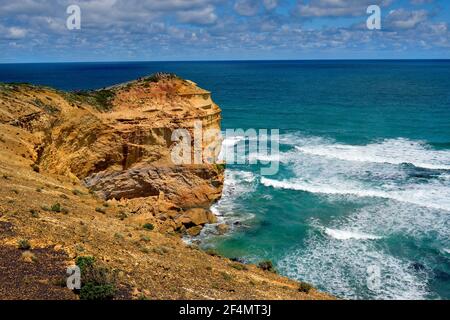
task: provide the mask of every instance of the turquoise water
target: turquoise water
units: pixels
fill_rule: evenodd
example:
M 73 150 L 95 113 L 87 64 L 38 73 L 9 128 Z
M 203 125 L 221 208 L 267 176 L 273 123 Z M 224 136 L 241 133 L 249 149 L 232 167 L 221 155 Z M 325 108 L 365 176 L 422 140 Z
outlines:
M 280 170 L 275 176 L 261 177 L 259 165 L 231 165 L 227 167 L 224 197 L 213 209 L 220 217 L 220 221 L 230 224 L 232 232 L 223 236 L 215 235 L 213 227 L 206 228 L 200 238 L 204 246 L 214 246 L 225 255 L 253 262 L 271 258 L 281 274 L 313 283 L 317 287 L 345 298 L 362 299 L 450 299 L 450 61 L 296 61 L 268 62 L 200 62 L 0 65 L 0 81 L 30 82 L 50 85 L 65 89 L 97 88 L 128 80 L 157 71 L 175 72 L 212 91 L 215 101 L 223 108 L 223 128 L 281 129 Z M 380 272 L 380 280 L 376 288 L 367 284 L 368 269 L 375 266 Z M 237 138 L 225 141 L 224 148 L 232 148 Z

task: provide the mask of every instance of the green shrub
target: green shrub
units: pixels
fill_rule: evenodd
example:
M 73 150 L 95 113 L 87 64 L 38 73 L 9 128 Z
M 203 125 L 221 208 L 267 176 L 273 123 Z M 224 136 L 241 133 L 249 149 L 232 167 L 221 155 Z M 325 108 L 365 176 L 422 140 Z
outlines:
M 218 171 L 221 172 L 225 171 L 226 167 L 226 164 L 224 163 L 216 163 L 215 166 Z
M 161 80 L 167 79 L 169 80 L 174 79 L 178 79 L 180 78 L 176 75 L 172 73 L 170 73 L 158 72 L 142 79 L 145 82 L 151 83 L 152 82 L 156 83 L 160 81 Z
M 101 208 L 102 207 L 98 207 L 94 210 L 97 212 L 104 214 L 106 214 L 106 213 L 105 209 Z
M 115 94 L 113 91 L 102 89 L 104 90 L 86 91 L 79 91 L 75 93 L 69 94 L 65 97 L 73 103 L 86 103 L 94 106 L 97 110 L 102 111 L 109 111 L 112 107 L 112 101 L 114 98 Z
M 28 240 L 24 239 L 20 239 L 19 241 L 18 239 L 18 248 L 21 250 L 29 250 L 31 249 L 31 245 Z
M 146 301 L 146 300 L 150 300 L 147 296 L 141 293 L 137 298 L 137 300 Z
M 97 284 L 93 282 L 89 282 L 82 286 L 80 293 L 80 300 L 109 300 L 113 299 L 116 293 L 116 287 L 112 284 Z
M 59 203 L 55 203 L 57 204 L 53 204 L 50 209 L 51 209 L 52 212 L 55 212 L 60 213 L 62 210 L 61 204 Z
M 119 240 L 123 240 L 124 238 L 124 236 L 120 233 L 115 233 L 114 236 L 115 239 Z
M 220 256 L 218 252 L 214 249 L 210 248 L 208 248 L 204 250 L 205 253 L 211 256 L 215 256 L 219 257 Z
M 269 260 L 265 261 L 263 261 L 258 264 L 258 268 L 260 268 L 262 270 L 271 272 L 276 273 L 276 271 L 274 267 L 272 262 Z
M 298 291 L 301 292 L 308 294 L 313 288 L 314 287 L 310 284 L 305 282 L 300 282 Z
M 51 105 L 45 103 L 39 99 L 36 99 L 33 101 L 35 106 L 39 108 L 44 110 L 44 111 L 48 113 L 53 114 L 57 113 L 59 110 L 55 107 Z
M 146 254 L 150 253 L 150 250 L 146 247 L 141 247 L 140 250 L 141 252 Z
M 81 272 L 83 273 L 94 266 L 95 262 L 95 258 L 91 256 L 81 256 L 76 258 L 75 263 L 80 269 Z
M 75 189 L 73 191 L 72 189 L 72 194 L 78 196 L 84 195 L 83 192 L 79 191 L 81 190 Z
M 225 272 L 221 272 L 221 274 L 224 280 L 227 281 L 231 281 L 233 278 L 231 275 Z
M 37 211 L 33 209 L 31 209 L 30 212 L 32 217 L 34 218 L 38 218 L 39 216 L 39 215 L 38 211 Z
M 150 231 L 154 230 L 154 225 L 150 223 L 147 223 L 143 225 L 143 228 Z
M 237 270 L 244 271 L 249 269 L 243 264 L 239 263 L 238 263 L 231 263 L 230 266 L 231 267 Z
M 117 216 L 121 221 L 125 220 L 128 216 L 127 215 L 124 211 L 120 211 Z
M 162 246 L 158 246 L 160 247 L 153 248 L 153 250 L 152 251 L 157 254 L 162 255 L 163 255 L 169 252 L 169 251 L 166 247 Z
M 81 256 L 76 259 L 75 263 L 80 269 L 82 277 L 82 286 L 80 292 L 79 292 L 81 300 L 106 300 L 113 299 L 116 293 L 116 274 L 106 267 L 97 265 L 95 257 L 90 256 Z

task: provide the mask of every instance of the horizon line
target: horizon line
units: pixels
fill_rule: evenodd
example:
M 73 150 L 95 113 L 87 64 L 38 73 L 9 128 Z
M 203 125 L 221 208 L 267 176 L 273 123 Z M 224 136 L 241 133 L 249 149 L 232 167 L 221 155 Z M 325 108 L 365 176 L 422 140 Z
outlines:
M 384 58 L 379 59 L 361 58 L 352 59 L 348 58 L 342 59 L 228 59 L 206 60 L 122 60 L 100 61 L 47 61 L 25 62 L 0 62 L 0 65 L 17 64 L 67 64 L 96 63 L 150 63 L 193 62 L 283 62 L 306 61 L 450 61 L 450 58 L 405 58 L 401 59 L 397 58 Z

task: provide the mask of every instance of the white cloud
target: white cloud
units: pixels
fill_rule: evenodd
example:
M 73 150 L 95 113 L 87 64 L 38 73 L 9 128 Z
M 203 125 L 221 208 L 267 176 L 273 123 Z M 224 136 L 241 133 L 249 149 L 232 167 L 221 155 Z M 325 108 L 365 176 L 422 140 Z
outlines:
M 379 5 L 383 7 L 389 6 L 392 2 L 392 0 L 312 0 L 306 3 L 301 0 L 299 0 L 297 7 L 294 12 L 297 15 L 305 17 L 330 17 L 353 16 L 361 16 L 366 15 L 366 10 L 369 5 Z
M 25 37 L 26 36 L 28 31 L 25 29 L 17 27 L 7 27 L 0 25 L 0 39 L 13 40 L 19 40 Z
M 237 0 L 234 6 L 235 11 L 239 14 L 243 16 L 252 16 L 256 15 L 259 11 L 260 7 L 260 1 L 256 0 Z
M 261 12 L 266 12 L 274 10 L 279 5 L 279 0 L 236 0 L 234 5 L 234 9 L 239 15 L 244 16 L 251 17 L 249 16 L 254 16 Z
M 265 7 L 267 10 L 271 10 L 275 9 L 278 5 L 278 0 L 263 0 L 263 3 Z
M 214 24 L 217 20 L 217 16 L 214 10 L 214 6 L 208 6 L 202 9 L 182 11 L 176 14 L 180 22 L 187 23 L 202 25 L 207 25 Z
M 327 17 L 326 21 L 332 21 L 333 17 L 366 15 L 367 4 L 380 4 L 383 10 L 383 29 L 379 32 L 369 32 L 365 26 L 365 18 L 361 18 L 361 26 L 339 27 L 331 22 L 329 26 L 305 28 L 304 20 L 290 14 L 295 5 L 285 0 L 146 0 L 24 0 L 18 1 L 0 0 L 0 52 L 17 46 L 45 55 L 50 52 L 63 57 L 69 52 L 76 58 L 77 53 L 81 56 L 87 52 L 93 57 L 105 58 L 110 56 L 131 55 L 145 59 L 159 54 L 164 57 L 181 56 L 196 58 L 201 53 L 205 58 L 224 51 L 236 54 L 248 52 L 272 52 L 275 57 L 281 56 L 279 50 L 289 51 L 292 56 L 309 50 L 318 52 L 337 49 L 356 51 L 368 48 L 374 50 L 420 48 L 440 49 L 449 47 L 450 37 L 448 23 L 433 19 L 433 23 L 428 21 L 431 14 L 425 10 L 408 11 L 403 9 L 390 10 L 386 6 L 392 1 L 382 0 L 322 0 L 298 1 L 295 13 L 309 19 L 320 19 Z M 82 29 L 78 32 L 71 32 L 65 27 L 66 9 L 69 3 L 78 3 L 82 11 Z
M 410 29 L 415 28 L 419 24 L 427 20 L 428 16 L 428 12 L 426 10 L 408 11 L 404 9 L 397 9 L 389 12 L 389 14 L 387 17 L 387 25 L 392 28 L 397 29 Z
M 27 32 L 25 29 L 14 27 L 12 27 L 7 30 L 7 32 L 8 36 L 12 39 L 20 39 L 25 37 Z

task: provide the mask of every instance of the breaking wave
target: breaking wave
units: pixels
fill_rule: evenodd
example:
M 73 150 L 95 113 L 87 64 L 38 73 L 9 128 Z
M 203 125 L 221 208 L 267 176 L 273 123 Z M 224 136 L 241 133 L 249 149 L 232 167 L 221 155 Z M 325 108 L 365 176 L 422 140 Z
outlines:
M 450 151 L 446 150 L 432 150 L 424 142 L 413 141 L 406 139 L 401 138 L 385 140 L 380 143 L 375 143 L 362 146 L 335 144 L 322 144 L 301 146 L 297 146 L 296 149 L 303 153 L 311 155 L 320 156 L 355 162 L 367 162 L 397 164 L 410 163 L 417 167 L 429 169 L 437 169 L 450 170 Z
M 355 231 L 349 231 L 326 228 L 325 231 L 326 234 L 331 237 L 340 240 L 348 240 L 352 239 L 359 240 L 377 240 L 383 238 L 378 236 L 363 233 Z
M 315 183 L 299 181 L 279 181 L 262 177 L 260 182 L 266 186 L 281 189 L 288 189 L 313 193 L 335 195 L 349 195 L 359 197 L 375 197 L 389 199 L 413 204 L 426 207 L 450 211 L 450 186 L 440 185 L 429 185 L 425 186 L 417 185 L 405 186 L 395 189 L 388 187 L 384 190 L 371 189 L 370 187 L 360 188 L 349 187 L 345 182 L 340 183 L 332 182 Z

